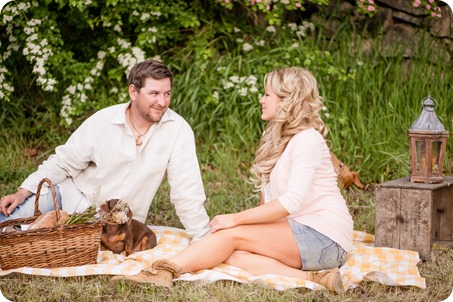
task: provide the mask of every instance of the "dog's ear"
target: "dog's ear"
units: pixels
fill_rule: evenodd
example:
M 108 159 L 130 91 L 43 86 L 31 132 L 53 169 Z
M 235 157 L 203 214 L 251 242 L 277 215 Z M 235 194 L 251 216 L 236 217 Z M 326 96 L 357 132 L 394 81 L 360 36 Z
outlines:
M 119 200 L 120 199 L 111 199 L 107 202 L 108 204 L 109 212 L 115 207 Z
M 109 209 L 108 202 L 105 202 L 100 205 L 100 209 L 104 212 L 108 213 L 109 211 Z
M 353 182 L 358 188 L 363 189 L 365 188 L 365 185 L 361 183 L 360 179 L 359 174 L 358 172 L 352 172 L 353 176 Z

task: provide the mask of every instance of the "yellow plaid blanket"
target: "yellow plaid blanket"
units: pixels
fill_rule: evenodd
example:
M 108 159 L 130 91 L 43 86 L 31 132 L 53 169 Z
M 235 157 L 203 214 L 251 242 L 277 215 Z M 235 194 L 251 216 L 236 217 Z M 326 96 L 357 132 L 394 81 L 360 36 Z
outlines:
M 359 231 L 354 231 L 354 248 L 347 256 L 347 261 L 340 269 L 344 285 L 346 290 L 356 287 L 364 278 L 392 286 L 403 285 L 415 286 L 421 288 L 426 288 L 425 279 L 420 276 L 417 265 L 420 260 L 418 253 L 413 251 L 403 250 L 381 247 L 374 247 L 374 235 Z M 27 274 L 64 277 L 74 276 L 108 274 L 113 275 L 131 275 L 138 274 L 141 270 L 150 266 L 154 259 L 167 258 L 176 254 L 189 245 L 190 238 L 183 229 L 155 226 L 148 226 L 157 234 L 158 244 L 154 249 L 133 254 L 127 257 L 122 254 L 114 254 L 109 251 L 99 251 L 96 264 L 73 267 L 56 268 L 54 269 L 22 268 L 0 271 L 0 276 L 15 272 Z M 220 264 L 212 269 L 199 271 L 195 274 L 186 273 L 176 280 L 211 282 L 219 280 L 231 280 L 243 283 L 258 282 L 272 287 L 278 290 L 300 287 L 304 287 L 315 290 L 325 288 L 316 283 L 300 279 L 270 274 L 255 276 L 241 269 L 224 264 Z

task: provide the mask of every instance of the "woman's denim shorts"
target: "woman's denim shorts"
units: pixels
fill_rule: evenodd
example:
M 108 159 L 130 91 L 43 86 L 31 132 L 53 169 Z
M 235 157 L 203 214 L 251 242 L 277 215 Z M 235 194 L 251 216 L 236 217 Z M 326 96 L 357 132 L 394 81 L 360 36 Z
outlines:
M 326 236 L 309 227 L 292 220 L 288 220 L 296 240 L 301 258 L 302 264 L 302 270 L 307 271 L 315 271 L 335 268 L 341 266 L 345 261 L 346 252 L 341 246 Z

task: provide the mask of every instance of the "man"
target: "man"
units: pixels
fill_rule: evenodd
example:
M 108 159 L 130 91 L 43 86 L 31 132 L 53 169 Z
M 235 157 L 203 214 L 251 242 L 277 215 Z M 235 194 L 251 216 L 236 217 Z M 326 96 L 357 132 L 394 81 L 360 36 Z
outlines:
M 58 193 L 60 208 L 70 213 L 81 211 L 89 206 L 94 193 L 100 189 L 102 201 L 114 198 L 120 198 L 128 201 L 135 219 L 145 222 L 149 207 L 165 175 L 171 187 L 170 200 L 175 206 L 176 212 L 189 235 L 195 240 L 209 233 L 209 218 L 204 207 L 205 196 L 196 153 L 193 131 L 185 120 L 169 108 L 170 103 L 173 75 L 166 65 L 154 60 L 147 60 L 134 66 L 129 75 L 129 102 L 102 109 L 90 117 L 73 133 L 65 144 L 57 147 L 54 154 L 41 164 L 22 184 L 16 193 L 0 198 L 0 221 L 22 217 L 33 217 L 35 195 L 39 181 L 44 178 L 49 178 L 55 186 Z M 40 210 L 44 213 L 55 208 L 49 189 L 42 187 L 40 202 Z

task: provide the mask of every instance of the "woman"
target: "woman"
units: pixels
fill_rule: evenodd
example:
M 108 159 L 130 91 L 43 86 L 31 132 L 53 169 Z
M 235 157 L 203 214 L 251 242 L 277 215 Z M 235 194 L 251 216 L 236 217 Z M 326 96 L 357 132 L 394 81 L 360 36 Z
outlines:
M 251 170 L 255 187 L 261 191 L 261 205 L 235 214 L 218 215 L 210 221 L 211 234 L 190 246 L 185 250 L 171 259 L 161 259 L 154 262 L 151 269 L 138 275 L 126 277 L 132 280 L 170 286 L 173 278 L 184 272 L 193 272 L 211 268 L 223 262 L 243 269 L 255 275 L 268 274 L 275 274 L 299 278 L 316 282 L 335 292 L 343 292 L 343 287 L 338 267 L 344 263 L 346 254 L 351 248 L 352 242 L 353 222 L 337 184 L 337 179 L 325 139 L 328 130 L 321 119 L 319 114 L 323 104 L 319 95 L 316 81 L 310 72 L 302 68 L 292 67 L 273 71 L 265 76 L 265 95 L 259 100 L 262 107 L 262 119 L 269 122 L 263 135 Z

